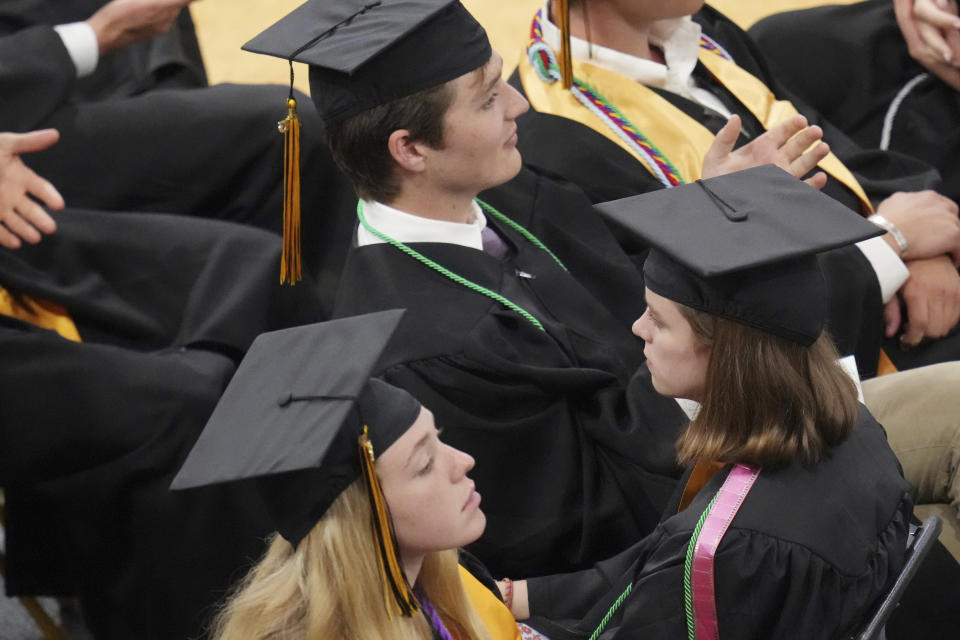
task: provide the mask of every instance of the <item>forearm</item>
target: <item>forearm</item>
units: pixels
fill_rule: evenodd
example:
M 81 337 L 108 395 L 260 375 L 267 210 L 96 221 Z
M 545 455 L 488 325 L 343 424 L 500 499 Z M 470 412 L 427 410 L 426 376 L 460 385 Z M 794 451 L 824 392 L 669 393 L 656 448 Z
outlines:
M 0 58 L 4 63 L 0 68 L 0 95 L 4 96 L 0 104 L 0 130 L 21 132 L 36 128 L 67 101 L 76 79 L 76 69 L 60 37 L 50 26 L 36 26 L 0 38 Z

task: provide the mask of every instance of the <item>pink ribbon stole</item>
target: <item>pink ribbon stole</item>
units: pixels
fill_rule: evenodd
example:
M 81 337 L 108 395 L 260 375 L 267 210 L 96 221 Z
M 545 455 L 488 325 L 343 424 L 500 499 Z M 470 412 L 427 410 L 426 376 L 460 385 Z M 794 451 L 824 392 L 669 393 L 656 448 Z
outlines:
M 717 640 L 719 636 L 716 605 L 714 570 L 714 560 L 717 549 L 730 524 L 737 513 L 760 472 L 760 468 L 737 464 L 731 471 L 719 491 L 715 500 L 705 520 L 699 536 L 695 545 L 691 579 L 695 624 L 695 636 L 697 640 Z

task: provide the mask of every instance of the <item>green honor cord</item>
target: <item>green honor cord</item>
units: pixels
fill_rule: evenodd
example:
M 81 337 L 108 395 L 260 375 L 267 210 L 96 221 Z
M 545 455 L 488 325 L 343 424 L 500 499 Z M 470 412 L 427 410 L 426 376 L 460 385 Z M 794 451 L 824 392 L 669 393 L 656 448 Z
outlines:
M 684 599 L 686 622 L 688 636 L 688 640 L 695 640 L 696 632 L 696 628 L 693 607 L 691 586 L 692 576 L 692 564 L 695 548 L 705 521 L 719 494 L 719 490 L 711 500 L 700 517 L 692 533 L 686 552 L 684 566 Z
M 382 241 L 394 247 L 455 282 L 465 287 L 490 298 L 522 316 L 540 330 L 546 332 L 542 323 L 528 311 L 501 295 L 469 280 L 449 270 L 406 245 L 372 227 L 365 218 L 362 200 L 358 200 L 357 209 L 357 216 L 362 226 L 369 232 Z M 566 271 L 565 266 L 545 245 L 530 232 L 489 205 L 481 201 L 476 201 L 491 215 L 515 229 L 533 244 L 545 251 Z
M 490 205 L 477 198 L 476 201 L 487 213 L 511 227 L 522 235 L 534 245 L 549 254 L 565 272 L 567 269 L 560 259 L 545 245 L 535 236 L 529 231 L 513 220 L 503 214 Z
M 688 640 L 695 640 L 695 625 L 693 611 L 691 588 L 691 574 L 693 553 L 702 528 L 708 514 L 717 498 L 718 492 L 706 507 L 695 527 L 690 539 L 686 553 L 684 567 L 684 594 L 686 621 L 688 633 Z M 626 600 L 632 591 L 632 581 L 611 606 L 588 640 L 597 640 L 613 616 Z

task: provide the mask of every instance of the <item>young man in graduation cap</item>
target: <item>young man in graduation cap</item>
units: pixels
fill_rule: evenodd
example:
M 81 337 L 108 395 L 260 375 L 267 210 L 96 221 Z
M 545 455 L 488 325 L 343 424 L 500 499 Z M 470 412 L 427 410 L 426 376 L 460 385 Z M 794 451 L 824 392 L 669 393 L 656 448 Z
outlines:
M 818 162 L 826 193 L 859 212 L 881 216 L 872 220 L 891 230 L 884 242 L 865 245 L 858 270 L 868 270 L 865 286 L 882 294 L 886 324 L 881 326 L 881 311 L 865 314 L 864 327 L 877 328 L 877 349 L 885 331 L 887 352 L 899 369 L 960 359 L 960 334 L 946 336 L 960 320 L 960 279 L 954 263 L 960 256 L 960 228 L 956 204 L 932 191 L 940 182 L 930 166 L 897 153 L 860 148 L 813 110 L 790 95 L 747 35 L 721 14 L 699 0 L 666 3 L 655 0 L 550 0 L 534 15 L 529 44 L 510 83 L 530 100 L 532 109 L 518 120 L 523 133 L 518 144 L 526 161 L 548 169 L 581 186 L 596 203 L 700 179 L 703 160 L 718 133 L 731 147 L 755 139 L 799 114 L 820 127 L 831 152 Z M 870 374 L 877 362 L 860 357 L 861 371 Z M 803 63 L 809 75 L 817 76 L 817 66 Z M 570 66 L 564 73 L 564 50 L 569 50 Z M 570 34 L 570 47 L 562 47 L 566 32 Z M 898 341 L 914 349 L 902 350 Z
M 642 347 L 627 330 L 643 310 L 640 276 L 578 189 L 560 185 L 520 166 L 514 119 L 526 109 L 526 102 L 500 79 L 500 58 L 491 51 L 484 32 L 459 3 L 441 0 L 395 1 L 370 6 L 309 2 L 249 43 L 247 49 L 310 63 L 312 94 L 327 124 L 332 149 L 360 192 L 359 225 L 342 280 L 335 313 L 344 316 L 397 306 L 410 310 L 379 366 L 389 381 L 415 392 L 449 428 L 449 440 L 477 458 L 476 478 L 485 488 L 489 525 L 483 539 L 472 548 L 495 570 L 529 574 L 583 565 L 649 531 L 675 481 L 673 440 L 685 419 L 675 402 L 655 394 L 643 364 Z
M 388 381 L 409 390 L 433 409 L 451 444 L 477 457 L 476 480 L 484 489 L 488 526 L 483 539 L 471 548 L 497 572 L 516 571 L 523 575 L 583 566 L 629 544 L 652 528 L 678 474 L 672 455 L 673 439 L 686 418 L 674 401 L 658 396 L 641 370 L 642 346 L 628 330 L 643 309 L 641 277 L 577 189 L 560 186 L 530 171 L 522 171 L 514 119 L 527 107 L 524 99 L 501 80 L 501 58 L 492 52 L 484 30 L 459 2 L 447 0 L 396 0 L 368 5 L 361 2 L 309 2 L 246 45 L 247 49 L 309 62 L 312 95 L 326 123 L 332 152 L 358 188 L 360 225 L 341 280 L 335 312 L 341 317 L 400 306 L 409 310 L 378 366 Z

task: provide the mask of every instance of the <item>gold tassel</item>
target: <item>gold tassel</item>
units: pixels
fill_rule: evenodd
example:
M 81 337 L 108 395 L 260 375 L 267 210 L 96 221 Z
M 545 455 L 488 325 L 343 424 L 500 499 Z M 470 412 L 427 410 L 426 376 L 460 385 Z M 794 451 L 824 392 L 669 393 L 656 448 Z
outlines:
M 571 89 L 573 77 L 572 63 L 569 6 L 568 0 L 558 0 L 558 24 L 561 33 L 560 56 L 559 64 L 560 64 L 562 87 L 565 89 Z
M 291 93 L 287 101 L 288 116 L 278 123 L 278 128 L 284 136 L 283 224 L 283 245 L 281 263 L 281 284 L 287 283 L 294 284 L 302 279 L 301 261 L 300 214 L 300 136 L 301 123 L 296 112 L 296 102 Z
M 377 539 L 379 565 L 384 587 L 387 609 L 391 616 L 395 609 L 403 616 L 413 616 L 418 610 L 420 605 L 408 582 L 399 561 L 396 540 L 386 504 L 375 470 L 375 461 L 373 449 L 368 437 L 368 429 L 366 425 L 358 441 L 361 464 L 369 499 L 373 510 L 372 525 Z

